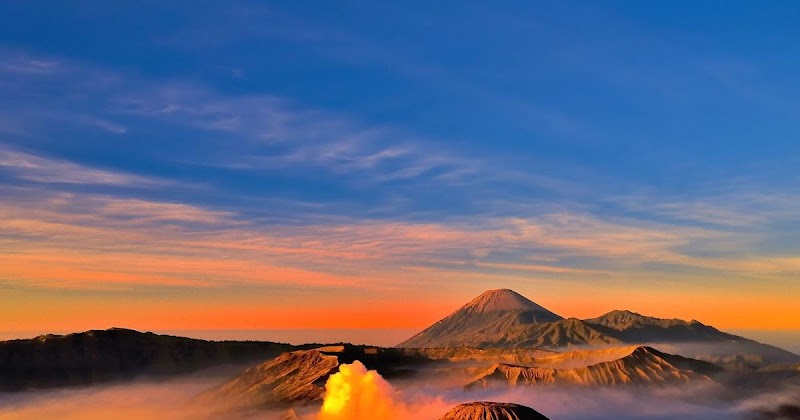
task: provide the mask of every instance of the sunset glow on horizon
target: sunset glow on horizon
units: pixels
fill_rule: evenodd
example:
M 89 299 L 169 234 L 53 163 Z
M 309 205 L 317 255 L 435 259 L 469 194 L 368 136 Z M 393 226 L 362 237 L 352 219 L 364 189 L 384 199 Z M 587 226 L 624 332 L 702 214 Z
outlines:
M 694 16 L 677 16 L 667 2 L 643 6 L 578 2 L 520 6 L 518 11 L 466 7 L 459 11 L 431 6 L 425 13 L 384 5 L 281 4 L 259 5 L 238 1 L 228 5 L 201 2 L 190 10 L 177 4 L 54 3 L 40 9 L 21 2 L 4 5 L 0 18 L 0 331 L 72 331 L 116 327 L 144 330 L 226 330 L 426 327 L 487 289 L 510 288 L 563 317 L 591 318 L 619 308 L 664 318 L 694 319 L 720 329 L 800 329 L 800 118 L 799 56 L 761 47 L 800 37 L 797 25 L 775 25 L 784 15 L 740 4 L 723 23 L 710 3 L 693 7 Z M 762 30 L 736 31 L 741 19 Z

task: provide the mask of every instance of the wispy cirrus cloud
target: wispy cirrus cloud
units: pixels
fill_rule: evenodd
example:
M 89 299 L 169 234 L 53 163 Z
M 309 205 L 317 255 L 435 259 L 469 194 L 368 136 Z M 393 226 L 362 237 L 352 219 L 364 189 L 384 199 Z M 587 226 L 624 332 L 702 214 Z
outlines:
M 198 164 L 234 170 L 256 172 L 308 168 L 338 175 L 359 175 L 359 182 L 391 182 L 432 177 L 443 183 L 458 181 L 475 173 L 478 161 L 448 150 L 437 141 L 421 138 L 394 127 L 364 123 L 351 116 L 330 112 L 291 102 L 270 94 L 224 95 L 192 82 L 153 82 L 135 76 L 112 72 L 64 59 L 44 58 L 0 50 L 0 55 L 9 63 L 6 71 L 14 80 L 6 85 L 0 84 L 0 90 L 18 98 L 14 107 L 7 107 L 7 114 L 14 116 L 13 132 L 39 136 L 58 136 L 57 132 L 42 131 L 44 126 L 54 128 L 61 124 L 98 128 L 112 134 L 128 134 L 129 128 L 118 120 L 134 121 L 140 126 L 165 124 L 180 128 L 197 143 L 203 143 L 204 155 L 162 156 L 165 160 L 181 164 Z M 27 104 L 31 96 L 43 96 L 36 104 Z M 47 108 L 40 107 L 41 101 L 48 104 Z
M 297 226 L 263 224 L 241 219 L 235 211 L 209 209 L 186 204 L 121 198 L 99 195 L 31 192 L 17 190 L 14 201 L 0 204 L 0 241 L 3 245 L 7 281 L 45 287 L 82 287 L 205 286 L 226 287 L 238 284 L 346 287 L 369 285 L 376 288 L 402 287 L 404 272 L 427 266 L 427 277 L 464 269 L 487 276 L 502 274 L 521 281 L 532 275 L 580 280 L 613 273 L 620 276 L 643 272 L 648 265 L 663 264 L 709 272 L 718 278 L 766 271 L 781 278 L 796 272 L 796 259 L 755 256 L 731 264 L 733 258 L 696 255 L 687 251 L 693 244 L 736 241 L 737 237 L 724 232 L 690 227 L 681 228 L 624 219 L 607 221 L 589 215 L 564 213 L 518 218 L 487 219 L 481 223 L 467 221 L 442 223 L 364 221 L 341 218 Z
M 2 130 L 7 124 L 0 123 L 0 130 L 17 136 L 36 137 L 54 126 L 71 125 L 98 128 L 113 134 L 127 134 L 127 127 L 104 116 L 103 105 L 93 104 L 86 99 L 120 85 L 123 76 L 91 66 L 82 65 L 71 60 L 56 57 L 33 54 L 19 50 L 5 48 L 0 44 L 0 93 L 5 97 L 0 103 L 0 110 L 8 120 L 13 121 L 13 125 L 8 124 L 12 129 Z
M 792 220 L 800 211 L 800 193 L 792 185 L 781 188 L 773 186 L 763 186 L 749 181 L 731 179 L 722 187 L 706 186 L 704 194 L 689 197 L 643 192 L 615 197 L 613 201 L 628 210 L 652 217 L 658 217 L 667 221 L 684 222 L 691 222 L 728 229 L 752 229 Z
M 5 171 L 15 178 L 23 180 L 41 183 L 84 184 L 122 186 L 134 186 L 139 187 L 165 184 L 167 181 L 151 177 L 132 174 L 111 170 L 98 169 L 78 164 L 70 161 L 28 153 L 0 145 L 0 170 Z
M 403 190 L 403 196 L 413 197 L 416 191 L 430 191 L 436 188 L 448 189 L 452 197 L 465 201 L 477 190 L 483 195 L 494 190 L 494 186 L 552 191 L 560 194 L 575 190 L 576 181 L 550 175 L 547 166 L 540 171 L 530 171 L 530 161 L 524 162 L 524 168 L 507 160 L 500 165 L 489 157 L 472 154 L 446 146 L 444 141 L 416 135 L 397 127 L 360 121 L 357 117 L 300 104 L 267 93 L 223 94 L 193 81 L 171 82 L 147 80 L 135 75 L 105 70 L 70 60 L 26 55 L 28 60 L 58 63 L 58 72 L 16 75 L 17 81 L 5 88 L 22 99 L 30 96 L 19 89 L 28 89 L 48 104 L 46 111 L 39 107 L 26 107 L 24 103 L 8 110 L 15 116 L 16 127 L 29 136 L 58 138 L 61 125 L 91 127 L 114 135 L 127 134 L 142 146 L 136 150 L 164 165 L 178 166 L 180 170 L 190 172 L 202 167 L 232 171 L 251 177 L 264 177 L 278 173 L 283 176 L 332 182 L 345 188 L 371 189 L 377 194 L 391 194 L 389 190 L 381 191 L 380 186 L 388 183 Z M 143 133 L 159 132 L 165 126 L 170 127 L 172 146 L 181 145 L 180 153 L 151 153 L 161 142 L 157 137 L 142 139 Z M 87 135 L 80 147 L 110 147 Z M 480 200 L 470 200 L 470 206 L 487 206 L 498 197 L 484 197 Z M 136 124 L 138 133 L 131 136 L 129 128 Z M 54 177 L 38 175 L 40 180 Z
M 213 137 L 228 137 L 232 153 L 221 153 L 216 159 L 204 162 L 214 166 L 250 171 L 269 170 L 282 170 L 295 167 L 318 167 L 335 175 L 370 173 L 372 181 L 388 181 L 412 179 L 431 174 L 443 178 L 455 179 L 473 173 L 477 162 L 437 146 L 435 141 L 421 139 L 391 127 L 373 126 L 359 122 L 348 116 L 298 106 L 276 97 L 267 95 L 225 97 L 203 88 L 185 85 L 158 86 L 143 94 L 133 94 L 117 99 L 122 113 L 190 127 L 211 132 Z
M 32 76 L 51 75 L 64 69 L 59 61 L 33 57 L 27 54 L 18 52 L 0 51 L 3 55 L 3 59 L 0 63 L 0 73 L 13 74 L 27 76 Z

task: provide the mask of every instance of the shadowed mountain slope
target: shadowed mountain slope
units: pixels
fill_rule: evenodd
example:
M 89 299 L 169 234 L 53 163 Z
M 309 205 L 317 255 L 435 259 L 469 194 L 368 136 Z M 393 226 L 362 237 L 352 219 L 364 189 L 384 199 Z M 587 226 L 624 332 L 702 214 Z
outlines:
M 443 416 L 440 420 L 547 420 L 547 417 L 528 407 L 517 404 L 509 403 L 487 402 L 473 402 L 459 405 L 455 407 Z

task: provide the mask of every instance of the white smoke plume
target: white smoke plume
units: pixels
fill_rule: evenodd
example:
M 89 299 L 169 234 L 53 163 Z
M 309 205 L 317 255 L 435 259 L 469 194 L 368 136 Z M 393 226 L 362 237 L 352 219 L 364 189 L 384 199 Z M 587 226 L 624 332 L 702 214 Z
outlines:
M 369 420 L 380 419 L 384 420 L 427 419 L 438 419 L 445 411 L 446 406 L 439 398 L 426 396 L 412 404 L 400 398 L 398 394 L 388 382 L 376 371 L 367 369 L 360 361 L 355 361 L 351 364 L 344 364 L 340 366 L 339 372 L 330 376 L 326 384 L 326 391 L 322 408 L 318 416 L 318 420 Z

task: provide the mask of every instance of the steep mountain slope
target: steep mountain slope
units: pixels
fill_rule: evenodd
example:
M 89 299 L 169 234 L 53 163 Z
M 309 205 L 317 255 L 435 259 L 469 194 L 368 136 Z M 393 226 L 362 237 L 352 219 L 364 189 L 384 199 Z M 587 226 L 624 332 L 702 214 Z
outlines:
M 480 348 L 501 347 L 561 347 L 575 345 L 605 345 L 619 343 L 618 339 L 607 336 L 590 325 L 575 318 L 565 319 L 513 291 L 506 289 L 498 289 L 485 292 L 452 314 L 407 340 L 397 345 L 397 347 L 419 348 L 452 347 L 476 347 Z
M 515 325 L 506 330 L 501 336 L 494 338 L 481 344 L 486 347 L 533 347 L 556 348 L 591 345 L 596 346 L 603 346 L 622 343 L 619 339 L 602 333 L 589 324 L 575 318 L 569 318 L 563 320 L 541 324 L 537 323 Z
M 665 343 L 664 349 L 697 358 L 728 364 L 749 364 L 753 367 L 774 363 L 800 363 L 800 356 L 779 348 L 727 333 L 694 320 L 688 321 L 677 319 L 662 319 L 643 315 L 630 311 L 616 310 L 596 318 L 584 320 L 602 333 L 628 343 L 651 344 Z
M 547 417 L 528 407 L 511 403 L 485 402 L 473 402 L 459 405 L 455 407 L 443 416 L 440 420 L 547 420 Z
M 76 385 L 85 385 L 107 381 L 133 378 L 139 376 L 159 376 L 183 373 L 222 364 L 246 362 L 274 357 L 282 352 L 296 348 L 287 344 L 264 342 L 209 341 L 140 332 L 126 329 L 114 328 L 107 330 L 96 330 L 66 335 L 46 335 L 31 339 L 0 341 L 0 391 L 10 391 Z
M 283 354 L 274 359 L 248 369 L 239 376 L 224 384 L 215 391 L 216 397 L 233 405 L 267 405 L 277 403 L 309 402 L 321 399 L 324 393 L 324 381 L 340 365 L 336 355 L 327 355 L 317 350 L 302 350 Z
M 523 385 L 556 384 L 586 386 L 632 384 L 654 384 L 695 381 L 711 381 L 707 375 L 719 372 L 721 369 L 709 363 L 663 353 L 651 348 L 642 346 L 625 347 L 571 352 L 536 360 L 532 367 L 503 364 L 496 364 L 477 375 L 466 388 L 483 388 L 498 384 L 505 384 L 513 386 Z
M 307 404 L 321 399 L 324 393 L 324 385 L 330 375 L 336 372 L 340 364 L 349 364 L 358 359 L 369 369 L 378 371 L 384 377 L 391 378 L 410 374 L 412 366 L 434 362 L 433 360 L 418 352 L 407 352 L 403 349 L 385 348 L 339 344 L 283 353 L 277 357 L 246 370 L 231 380 L 203 394 L 200 398 L 216 401 L 232 407 L 265 406 L 287 406 Z

